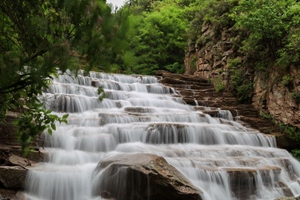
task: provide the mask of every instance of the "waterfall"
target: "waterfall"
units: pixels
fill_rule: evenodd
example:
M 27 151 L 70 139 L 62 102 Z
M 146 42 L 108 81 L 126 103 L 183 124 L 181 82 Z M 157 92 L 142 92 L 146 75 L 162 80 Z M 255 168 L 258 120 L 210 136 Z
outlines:
M 47 156 L 46 162 L 40 163 L 29 170 L 26 181 L 25 195 L 27 200 L 99 200 L 103 198 L 92 194 L 94 171 L 98 163 L 106 157 L 115 154 L 147 153 L 164 157 L 168 163 L 175 167 L 194 185 L 202 191 L 201 197 L 205 200 L 267 200 L 289 195 L 300 196 L 300 163 L 296 160 L 285 150 L 276 148 L 276 142 L 273 136 L 263 134 L 256 130 L 247 128 L 233 120 L 231 113 L 220 109 L 218 117 L 212 117 L 184 103 L 174 89 L 158 83 L 157 78 L 150 76 L 109 74 L 97 72 L 90 72 L 88 76 L 80 74 L 76 77 L 65 74 L 54 77 L 51 85 L 45 90 L 41 99 L 45 102 L 45 106 L 50 109 L 58 115 L 69 113 L 68 124 L 57 124 L 57 128 L 52 135 L 43 132 L 44 151 Z M 99 86 L 104 89 L 104 101 L 99 101 L 97 92 Z

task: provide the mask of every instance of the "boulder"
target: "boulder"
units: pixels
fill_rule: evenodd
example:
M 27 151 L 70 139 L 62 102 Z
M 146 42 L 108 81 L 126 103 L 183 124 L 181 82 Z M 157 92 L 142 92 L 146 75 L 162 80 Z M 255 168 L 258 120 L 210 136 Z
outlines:
M 24 189 L 26 176 L 28 170 L 20 166 L 0 166 L 0 188 L 2 187 L 8 189 Z
M 135 199 L 138 200 L 150 199 L 157 200 L 201 200 L 201 191 L 190 183 L 179 171 L 172 166 L 162 157 L 150 154 L 114 154 L 114 155 L 104 158 L 98 165 L 96 169 L 97 174 L 94 179 L 93 195 L 99 196 L 100 195 L 104 198 L 111 198 L 121 200 Z
M 32 161 L 29 160 L 25 158 L 12 154 L 10 154 L 8 158 L 8 162 L 9 164 L 7 165 L 16 166 L 20 166 L 24 168 L 25 167 L 30 166 Z

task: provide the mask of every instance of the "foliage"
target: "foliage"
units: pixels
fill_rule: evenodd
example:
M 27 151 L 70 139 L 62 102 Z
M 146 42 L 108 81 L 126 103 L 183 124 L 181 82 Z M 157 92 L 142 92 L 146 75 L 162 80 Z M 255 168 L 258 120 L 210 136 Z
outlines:
M 14 123 L 14 125 L 17 125 L 18 129 L 18 135 L 19 139 L 21 142 L 22 148 L 25 154 L 27 154 L 30 149 L 30 146 L 32 141 L 36 136 L 38 134 L 44 131 L 45 130 L 50 134 L 52 134 L 52 130 L 56 130 L 56 124 L 57 122 L 62 123 L 67 123 L 67 120 L 68 114 L 63 115 L 62 117 L 58 117 L 57 115 L 51 114 L 51 111 L 42 108 L 42 104 L 38 105 L 36 102 L 32 102 L 28 101 L 25 103 L 33 108 L 24 109 L 22 113 Z M 35 107 L 32 107 L 33 103 Z
M 100 101 L 101 101 L 106 97 L 105 94 L 104 89 L 100 87 L 99 87 L 97 92 L 99 96 L 98 99 Z
M 134 8 L 133 10 L 133 14 L 137 15 L 143 12 L 150 12 L 152 10 L 153 4 L 152 6 L 153 1 L 145 0 L 128 0 L 130 1 L 126 3 L 130 4 L 128 5 Z
M 296 141 L 300 141 L 300 132 L 299 128 L 289 125 L 284 125 L 286 124 L 279 123 L 279 128 L 286 133 L 288 137 Z
M 107 6 L 103 0 L 98 1 L 94 0 L 75 0 L 71 1 L 65 0 L 58 1 L 52 0 L 30 0 L 26 1 L 20 0 L 2 0 L 0 3 L 0 45 L 0 122 L 4 122 L 8 110 L 16 111 L 20 113 L 19 118 L 16 123 L 19 129 L 18 133 L 24 147 L 30 143 L 31 139 L 45 129 L 51 134 L 51 129 L 55 129 L 54 122 L 66 122 L 66 116 L 60 117 L 54 116 L 51 112 L 44 109 L 38 97 L 42 93 L 42 89 L 48 86 L 51 80 L 51 76 L 56 74 L 58 69 L 63 72 L 67 69 L 76 70 L 83 68 L 87 71 L 100 65 L 100 69 L 107 69 L 112 60 L 120 55 L 127 44 L 124 38 L 125 33 L 128 29 L 128 22 L 125 14 L 120 17 L 112 15 L 110 7 Z
M 296 150 L 292 150 L 291 152 L 294 157 L 300 161 L 300 149 L 294 149 Z
M 291 96 L 296 103 L 296 104 L 300 104 L 300 92 L 293 92 L 292 91 Z
M 270 114 L 262 112 L 261 110 L 259 114 L 262 118 L 269 120 L 273 120 L 272 121 L 274 120 L 272 116 Z
M 185 18 L 184 10 L 177 5 L 174 0 L 168 4 L 164 1 L 155 1 L 151 6 L 151 10 L 139 10 L 141 6 L 134 4 L 125 6 L 123 10 L 129 9 L 133 14 L 129 17 L 131 24 L 131 29 L 128 36 L 128 41 L 130 45 L 123 57 L 124 58 L 123 67 L 127 73 L 154 74 L 156 70 L 162 69 L 163 70 L 167 70 L 176 73 L 183 73 L 184 67 L 183 59 L 185 55 L 185 48 L 187 43 L 186 32 L 188 22 Z
M 231 15 L 236 23 L 235 28 L 248 34 L 246 38 L 244 36 L 241 49 L 246 56 L 250 59 L 261 62 L 264 62 L 263 66 L 268 67 L 275 63 L 280 66 L 286 67 L 291 64 L 299 62 L 299 38 L 297 34 L 299 30 L 298 26 L 300 18 L 299 14 L 300 8 L 299 2 L 291 0 L 283 0 L 279 1 L 275 0 L 258 0 L 254 1 L 242 0 L 235 8 L 233 13 Z
M 192 57 L 189 61 L 188 65 L 194 70 L 192 71 L 196 71 L 197 69 L 197 56 L 196 55 L 192 55 Z
M 281 123 L 279 123 L 279 126 L 282 132 L 283 130 L 285 134 L 291 139 L 298 142 L 299 144 L 300 140 L 300 129 L 296 127 L 290 125 L 286 125 Z M 296 159 L 300 160 L 300 149 L 295 149 L 291 151 L 292 154 Z
M 225 86 L 223 82 L 222 81 L 221 75 L 219 75 L 213 79 L 216 91 L 219 92 L 223 92 L 225 90 Z
M 252 97 L 253 85 L 252 80 L 249 80 L 249 76 L 248 78 L 246 75 L 245 69 L 241 67 L 242 62 L 238 59 L 229 59 L 228 62 L 228 69 L 230 76 L 230 85 L 231 87 L 236 93 L 240 102 L 245 102 L 250 101 L 251 97 Z
M 284 47 L 279 50 L 278 51 L 278 55 L 277 64 L 284 67 L 288 67 L 288 66 L 293 64 L 298 65 L 300 64 L 300 39 L 299 37 L 300 33 L 300 29 L 299 25 L 300 21 L 300 2 L 296 1 L 290 1 L 290 5 L 286 8 L 285 17 L 284 23 L 288 23 L 288 32 L 286 36 L 282 40 L 284 43 Z
M 282 79 L 282 84 L 287 87 L 290 88 L 293 86 L 293 77 L 289 74 L 287 74 L 283 76 Z
M 238 1 L 236 0 L 226 0 L 221 1 L 217 0 L 195 0 L 193 3 L 193 0 L 186 10 L 190 21 L 188 32 L 189 40 L 197 45 L 202 46 L 212 38 L 208 36 L 201 36 L 201 31 L 202 31 L 200 27 L 205 23 L 207 25 L 211 25 L 215 27 L 216 32 L 221 30 L 223 26 L 224 27 L 233 25 L 233 21 L 229 15 L 231 12 L 231 10 Z

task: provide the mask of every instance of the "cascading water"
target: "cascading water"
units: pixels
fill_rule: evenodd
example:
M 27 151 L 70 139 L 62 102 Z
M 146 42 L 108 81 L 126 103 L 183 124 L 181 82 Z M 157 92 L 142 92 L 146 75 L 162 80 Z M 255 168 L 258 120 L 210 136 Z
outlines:
M 219 110 L 219 118 L 213 118 L 183 103 L 173 89 L 159 84 L 156 78 L 149 76 L 133 76 L 90 72 L 89 76 L 80 75 L 75 78 L 65 74 L 53 79 L 53 82 L 43 95 L 43 99 L 47 107 L 58 114 L 70 113 L 68 124 L 57 125 L 57 129 L 52 135 L 42 134 L 47 155 L 47 162 L 39 164 L 29 171 L 26 184 L 26 198 L 32 200 L 80 200 L 103 199 L 99 196 L 94 196 L 92 191 L 94 180 L 94 171 L 99 161 L 112 154 L 149 153 L 164 157 L 167 161 L 181 172 L 198 188 L 203 192 L 201 197 L 205 200 L 230 200 L 241 199 L 266 200 L 288 195 L 300 195 L 300 164 L 285 150 L 277 149 L 274 137 L 262 134 L 255 130 L 249 129 L 234 121 L 228 112 Z M 105 95 L 103 101 L 98 101 L 97 87 L 103 87 Z

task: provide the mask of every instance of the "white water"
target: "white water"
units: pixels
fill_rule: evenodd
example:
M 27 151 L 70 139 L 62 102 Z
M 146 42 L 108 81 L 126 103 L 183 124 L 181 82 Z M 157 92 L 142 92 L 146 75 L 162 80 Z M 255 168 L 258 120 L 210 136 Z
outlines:
M 206 200 L 233 200 L 237 199 L 266 200 L 285 196 L 284 190 L 296 195 L 300 195 L 300 164 L 285 150 L 277 149 L 274 138 L 249 129 L 234 121 L 228 111 L 219 110 L 219 118 L 213 118 L 199 111 L 195 111 L 193 107 L 184 104 L 172 88 L 166 87 L 158 83 L 156 77 L 146 76 L 131 76 L 91 72 L 89 78 L 79 75 L 77 79 L 64 74 L 55 79 L 43 97 L 47 107 L 61 115 L 66 112 L 70 113 L 68 124 L 58 125 L 53 135 L 43 134 L 45 150 L 48 154 L 47 163 L 41 163 L 30 171 L 27 177 L 26 188 L 26 198 L 32 200 L 90 200 L 103 199 L 98 196 L 93 196 L 92 188 L 97 182 L 94 178 L 93 171 L 102 158 L 114 154 L 149 153 L 162 156 L 171 164 L 179 170 L 197 187 L 203 192 L 202 198 Z M 100 103 L 97 98 L 97 88 L 100 86 L 104 88 L 106 98 Z

